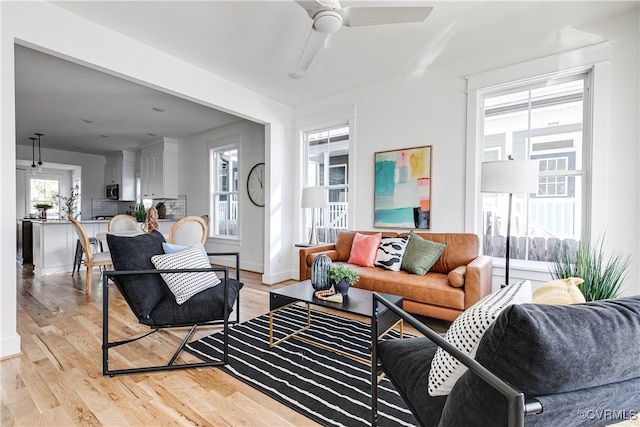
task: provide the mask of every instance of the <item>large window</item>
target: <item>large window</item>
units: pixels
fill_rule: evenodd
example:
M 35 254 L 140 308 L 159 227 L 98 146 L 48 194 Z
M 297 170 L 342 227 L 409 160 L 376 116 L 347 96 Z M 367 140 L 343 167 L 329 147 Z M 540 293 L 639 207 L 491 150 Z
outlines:
M 39 210 L 35 206 L 39 204 L 48 204 L 52 206 L 52 208 L 47 210 L 47 218 L 59 218 L 60 214 L 58 197 L 60 189 L 60 180 L 54 179 L 30 178 L 30 214 L 38 214 Z
M 234 238 L 239 236 L 238 223 L 238 149 L 236 145 L 219 148 L 211 148 L 210 153 L 211 175 L 211 186 L 212 190 L 211 201 L 211 207 L 212 218 L 209 236 L 213 237 Z
M 551 261 L 562 243 L 574 248 L 583 232 L 585 182 L 584 177 L 586 165 L 584 151 L 589 146 L 583 142 L 589 119 L 584 111 L 589 111 L 587 89 L 588 73 L 560 79 L 548 79 L 532 85 L 521 86 L 499 91 L 488 90 L 483 94 L 484 116 L 481 124 L 484 128 L 483 161 L 494 160 L 507 160 L 510 155 L 516 160 L 535 159 L 539 161 L 538 192 L 531 195 L 514 194 L 511 226 L 510 257 L 518 259 L 540 261 Z M 483 250 L 485 254 L 504 258 L 508 205 L 508 195 L 484 193 L 482 197 Z
M 303 187 L 322 186 L 328 189 L 329 206 L 316 216 L 318 235 L 318 240 L 322 242 L 335 242 L 339 230 L 348 228 L 348 193 L 349 171 L 349 127 L 348 124 L 306 132 L 303 137 L 306 150 L 306 173 L 303 182 Z M 303 228 L 307 231 L 311 229 L 311 218 L 308 218 Z

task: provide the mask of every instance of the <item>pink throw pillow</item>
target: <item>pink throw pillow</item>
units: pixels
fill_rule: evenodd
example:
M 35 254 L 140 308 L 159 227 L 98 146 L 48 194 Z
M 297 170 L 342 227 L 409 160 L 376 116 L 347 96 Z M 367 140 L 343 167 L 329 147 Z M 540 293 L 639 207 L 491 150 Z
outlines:
M 368 267 L 373 267 L 381 241 L 381 233 L 371 234 L 373 235 L 367 235 L 359 233 L 356 233 L 354 237 L 348 262 L 350 264 L 358 265 Z

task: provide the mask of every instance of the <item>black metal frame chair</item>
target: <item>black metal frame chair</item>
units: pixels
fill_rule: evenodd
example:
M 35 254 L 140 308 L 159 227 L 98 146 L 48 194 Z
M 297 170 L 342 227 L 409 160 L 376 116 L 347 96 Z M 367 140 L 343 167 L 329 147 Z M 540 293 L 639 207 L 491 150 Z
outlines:
M 240 297 L 239 292 L 235 304 L 235 320 L 229 320 L 230 309 L 228 305 L 229 289 L 229 267 L 212 267 L 210 268 L 159 270 L 105 271 L 103 279 L 103 319 L 102 370 L 103 375 L 112 377 L 116 375 L 179 369 L 227 365 L 228 361 L 228 338 L 229 326 L 240 322 Z M 225 285 L 224 296 L 223 318 L 208 321 L 190 322 L 175 324 L 152 325 L 150 331 L 129 339 L 111 342 L 109 340 L 109 297 L 108 288 L 110 279 L 116 279 L 120 276 L 131 275 L 140 275 L 170 273 L 168 274 L 185 273 L 190 272 L 212 272 L 223 273 L 224 277 L 220 283 Z M 148 336 L 163 329 L 178 328 L 184 328 L 191 327 L 167 364 L 163 365 L 120 369 L 109 369 L 109 349 L 133 342 Z M 223 326 L 223 358 L 219 360 L 177 364 L 174 363 L 195 332 L 198 326 Z M 239 252 L 226 252 L 224 253 L 208 253 L 209 256 L 235 256 L 235 280 L 239 282 L 239 273 L 240 269 Z M 135 312 L 124 294 L 123 296 L 131 309 Z
M 457 359 L 480 378 L 506 397 L 508 410 L 508 427 L 524 427 L 524 416 L 542 413 L 542 404 L 534 398 L 525 398 L 524 394 L 495 375 L 447 341 L 440 335 L 400 308 L 387 300 L 379 294 L 374 292 L 373 297 L 373 319 L 376 319 L 380 304 L 393 312 L 427 338 Z M 371 405 L 372 427 L 377 426 L 378 418 L 377 404 L 378 399 L 377 395 L 379 371 L 384 371 L 384 367 L 378 362 L 378 324 L 373 320 L 371 327 L 372 344 L 371 349 L 372 354 L 371 395 Z

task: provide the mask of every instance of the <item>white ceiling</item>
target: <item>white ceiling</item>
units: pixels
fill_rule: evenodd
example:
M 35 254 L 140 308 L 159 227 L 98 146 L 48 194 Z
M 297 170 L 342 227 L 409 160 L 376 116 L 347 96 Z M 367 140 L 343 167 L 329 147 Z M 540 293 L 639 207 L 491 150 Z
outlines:
M 297 80 L 287 77 L 294 70 L 310 30 L 312 22 L 305 10 L 292 0 L 271 1 L 58 1 L 54 4 L 278 101 L 293 106 L 332 94 L 465 57 L 482 50 L 506 48 L 516 40 L 531 39 L 569 26 L 574 27 L 622 12 L 637 9 L 640 1 L 540 1 L 536 2 L 518 1 L 487 2 L 483 1 L 342 1 L 341 6 L 368 5 L 389 5 L 433 6 L 433 11 L 424 23 L 344 28 L 329 38 L 327 49 L 317 55 L 304 78 Z M 17 102 L 18 144 L 30 144 L 29 137 L 34 132 L 43 132 L 43 146 L 55 148 L 104 154 L 113 150 L 130 149 L 159 138 L 149 137 L 147 133 L 176 138 L 202 132 L 238 119 L 195 104 L 45 55 L 22 48 L 17 51 Z M 165 113 L 156 113 L 150 109 L 155 106 L 165 109 Z M 82 123 L 81 118 L 93 120 L 93 124 Z

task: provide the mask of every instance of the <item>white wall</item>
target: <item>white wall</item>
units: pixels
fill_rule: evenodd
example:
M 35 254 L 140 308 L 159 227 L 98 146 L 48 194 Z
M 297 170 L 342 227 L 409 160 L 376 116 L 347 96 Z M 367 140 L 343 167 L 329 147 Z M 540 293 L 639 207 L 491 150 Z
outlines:
M 586 45 L 587 42 L 611 40 L 610 93 L 608 104 L 610 123 L 603 136 L 594 142 L 594 152 L 599 154 L 594 160 L 593 175 L 599 177 L 594 196 L 594 217 L 593 232 L 596 237 L 605 227 L 608 247 L 622 254 L 630 254 L 632 262 L 625 295 L 640 294 L 639 260 L 640 256 L 640 224 L 638 220 L 640 184 L 637 165 L 640 157 L 639 128 L 639 13 L 619 15 L 611 19 L 593 23 L 582 29 L 573 29 L 569 36 L 562 28 L 555 33 L 513 43 L 508 49 L 494 49 L 476 53 L 459 61 L 421 70 L 373 85 L 355 89 L 294 108 L 294 120 L 298 121 L 307 117 L 346 107 L 357 106 L 355 145 L 356 164 L 352 181 L 356 200 L 356 214 L 353 229 L 373 230 L 373 201 L 374 153 L 378 151 L 433 144 L 432 198 L 432 231 L 437 232 L 465 232 L 466 124 L 466 76 L 531 60 Z M 531 279 L 540 280 L 540 272 L 530 272 Z
M 105 157 L 97 155 L 42 148 L 42 157 L 45 167 L 50 163 L 54 163 L 68 165 L 73 165 L 81 167 L 81 181 L 82 185 L 81 194 L 81 208 L 82 218 L 86 220 L 91 218 L 91 198 L 104 198 L 104 192 L 105 184 L 104 179 Z M 16 159 L 31 161 L 32 154 L 30 148 L 22 145 L 16 145 Z M 69 196 L 69 188 L 61 188 L 61 195 Z
M 231 137 L 239 139 L 239 163 L 240 167 L 238 180 L 240 229 L 241 234 L 239 241 L 226 241 L 222 239 L 209 239 L 205 247 L 211 252 L 241 252 L 241 268 L 251 271 L 260 272 L 264 271 L 265 207 L 256 207 L 249 199 L 246 189 L 247 177 L 251 168 L 258 163 L 265 162 L 265 129 L 263 125 L 248 121 L 229 125 L 182 140 L 180 144 L 178 172 L 179 179 L 178 194 L 187 194 L 187 215 L 201 215 L 209 212 L 209 146 L 222 146 Z
M 15 113 L 14 42 L 120 77 L 177 95 L 189 100 L 265 124 L 265 151 L 268 192 L 266 196 L 265 220 L 264 267 L 263 282 L 272 283 L 290 276 L 289 249 L 292 244 L 288 226 L 291 222 L 290 197 L 290 185 L 285 166 L 291 162 L 291 108 L 221 78 L 183 61 L 68 12 L 48 2 L 0 2 L 0 29 L 1 33 L 0 56 L 0 197 L 7 205 L 0 213 L 0 286 L 0 309 L 2 313 L 0 329 L 0 357 L 20 352 L 20 339 L 16 332 L 16 291 L 15 242 L 15 162 L 16 156 Z

